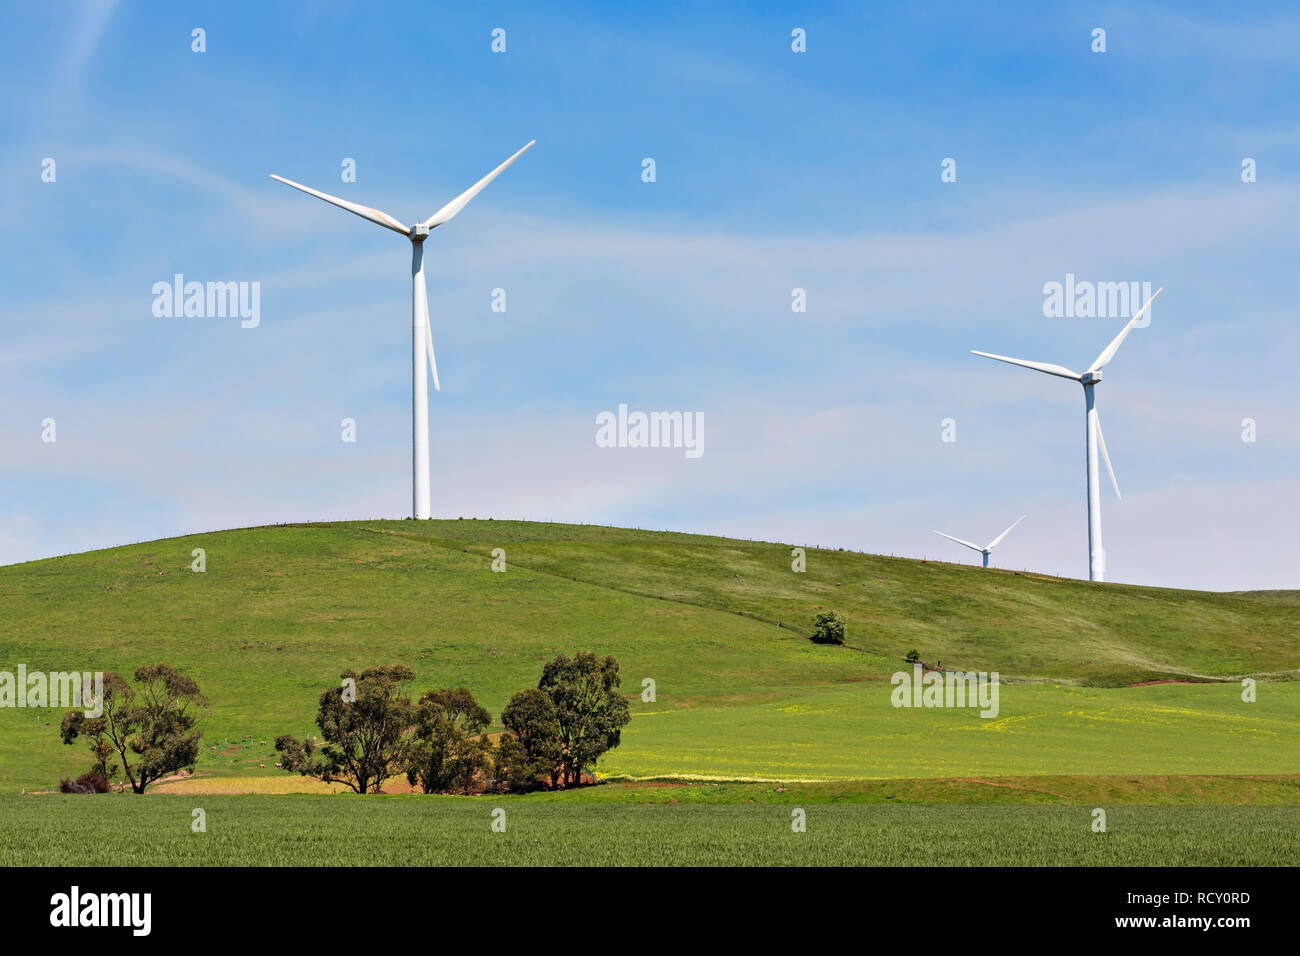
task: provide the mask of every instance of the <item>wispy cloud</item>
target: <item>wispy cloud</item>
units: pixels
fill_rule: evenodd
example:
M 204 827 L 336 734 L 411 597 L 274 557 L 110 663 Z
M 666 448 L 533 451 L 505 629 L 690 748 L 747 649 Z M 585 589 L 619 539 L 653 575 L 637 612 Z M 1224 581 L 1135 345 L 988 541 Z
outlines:
M 69 99 L 80 97 L 83 74 L 100 44 L 117 5 L 117 0 L 85 0 L 77 14 L 73 18 L 74 26 L 69 35 L 69 42 L 56 78 L 53 97 L 56 107 L 66 107 Z

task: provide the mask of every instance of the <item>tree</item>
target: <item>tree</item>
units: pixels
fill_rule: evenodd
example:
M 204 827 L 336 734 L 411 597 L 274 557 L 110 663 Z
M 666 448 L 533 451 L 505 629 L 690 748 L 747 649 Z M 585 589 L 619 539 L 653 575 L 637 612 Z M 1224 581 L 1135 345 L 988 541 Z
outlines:
M 562 745 L 560 737 L 561 731 L 554 704 L 546 692 L 537 688 L 531 688 L 515 694 L 502 713 L 502 723 L 508 730 L 498 741 L 497 776 L 512 789 L 529 789 L 539 776 L 544 774 L 549 778 L 551 786 L 555 786 L 561 772 Z
M 470 793 L 475 785 L 475 778 L 488 768 L 492 744 L 481 734 L 491 721 L 490 713 L 479 705 L 466 688 L 428 691 L 420 700 L 415 712 L 415 737 L 407 770 L 408 781 L 414 786 L 418 781 L 424 793 L 445 792 Z
M 573 659 L 561 654 L 545 665 L 538 688 L 551 698 L 559 728 L 562 776 L 566 787 L 579 784 L 583 767 L 593 767 L 600 756 L 620 743 L 621 730 L 630 720 L 628 702 L 616 691 L 621 682 L 618 661 L 612 656 L 600 657 L 590 652 L 579 652 Z
M 171 666 L 160 663 L 137 668 L 134 675 L 139 691 L 115 673 L 104 674 L 101 717 L 88 717 L 80 710 L 68 711 L 61 722 L 60 736 L 66 746 L 83 737 L 89 739 L 94 760 L 92 772 L 108 777 L 116 769 L 115 760 L 119 762 L 135 794 L 143 794 L 149 784 L 168 774 L 193 765 L 197 761 L 202 733 L 196 725 L 209 704 L 193 680 Z
M 414 675 L 410 669 L 402 665 L 367 668 L 359 675 L 350 669 L 341 673 L 342 685 L 322 691 L 316 721 L 325 743 L 318 747 L 313 738 L 301 741 L 287 734 L 276 737 L 275 749 L 283 755 L 281 762 L 284 769 L 331 783 L 338 782 L 361 794 L 380 791 L 384 782 L 408 769 L 413 741 L 411 730 L 415 712 L 410 700 L 402 691 Z
M 840 612 L 832 610 L 819 613 L 815 616 L 814 629 L 811 640 L 817 643 L 843 645 L 845 637 L 846 621 Z
M 529 759 L 516 733 L 507 731 L 500 735 L 493 753 L 492 772 L 492 788 L 499 792 L 521 792 L 536 789 L 540 772 L 536 762 Z

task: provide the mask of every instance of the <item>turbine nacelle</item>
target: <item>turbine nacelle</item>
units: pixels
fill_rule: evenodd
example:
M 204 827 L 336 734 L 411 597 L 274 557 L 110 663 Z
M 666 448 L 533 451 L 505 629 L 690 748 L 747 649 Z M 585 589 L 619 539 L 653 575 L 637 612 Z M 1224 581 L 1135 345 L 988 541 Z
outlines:
M 430 235 L 431 228 L 423 223 L 417 223 L 410 226 L 409 236 L 412 242 L 422 242 Z
M 1087 371 L 1080 376 L 1079 380 L 1081 384 L 1085 386 L 1094 385 L 1098 383 L 1102 380 L 1102 373 L 1099 371 Z

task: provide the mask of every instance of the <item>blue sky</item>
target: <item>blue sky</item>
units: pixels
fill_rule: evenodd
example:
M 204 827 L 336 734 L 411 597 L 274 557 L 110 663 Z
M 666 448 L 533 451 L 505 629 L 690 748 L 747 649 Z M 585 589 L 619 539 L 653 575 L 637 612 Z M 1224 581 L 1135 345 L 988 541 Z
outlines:
M 1000 4 L 737 6 L 480 5 L 470 12 L 427 4 L 58 3 L 13 11 L 0 45 L 0 261 L 0 563 L 218 528 L 284 521 L 404 516 L 410 509 L 409 243 L 270 180 L 272 172 L 412 220 L 425 218 L 531 138 L 539 143 L 425 244 L 431 315 L 443 389 L 430 399 L 434 515 L 564 520 L 705 532 L 951 560 L 978 559 L 930 531 L 987 541 L 1022 513 L 1029 516 L 994 554 L 994 564 L 1086 577 L 1082 396 L 1073 384 L 970 356 L 972 347 L 1086 368 L 1124 319 L 1044 317 L 1043 283 L 1065 279 L 1150 282 L 1166 291 L 1108 368 L 1098 401 L 1124 500 L 1102 493 L 1109 580 L 1222 589 L 1300 587 L 1295 292 L 1300 134 L 1294 106 L 1300 14 L 1284 5 Z M 595 447 L 595 416 L 618 407 L 702 412 L 706 452 Z M 152 286 L 180 271 L 190 280 L 260 282 L 262 321 L 154 317 Z M 957 182 L 940 182 L 940 162 L 956 159 Z M 357 443 L 339 440 L 345 417 L 357 420 Z M 342 159 L 356 159 L 357 182 L 340 181 Z M 807 312 L 790 311 L 793 288 L 806 289 Z M 1256 160 L 1257 182 L 1241 182 L 1242 158 Z M 807 31 L 807 53 L 791 51 L 793 28 Z M 506 289 L 507 312 L 491 311 L 492 289 Z M 957 441 L 941 442 L 942 419 L 956 419 Z M 1091 52 L 1093 28 L 1106 29 L 1106 53 Z M 1256 420 L 1257 442 L 1241 441 L 1243 418 Z M 206 53 L 191 51 L 193 28 L 206 30 Z M 643 158 L 656 160 L 656 182 L 641 181 Z M 496 27 L 506 30 L 506 53 L 489 49 Z M 55 419 L 57 442 L 42 442 L 43 419 Z M 43 159 L 56 160 L 56 181 L 42 182 Z

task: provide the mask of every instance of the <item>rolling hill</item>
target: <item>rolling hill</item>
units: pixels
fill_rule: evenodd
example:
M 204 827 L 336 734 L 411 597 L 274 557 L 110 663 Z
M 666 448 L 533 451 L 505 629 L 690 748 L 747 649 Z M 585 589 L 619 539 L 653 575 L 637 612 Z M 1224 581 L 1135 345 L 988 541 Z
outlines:
M 193 675 L 211 701 L 200 774 L 294 780 L 271 768 L 275 734 L 310 732 L 317 695 L 346 668 L 401 661 L 415 669 L 417 689 L 466 685 L 495 716 L 514 691 L 534 684 L 545 659 L 584 648 L 617 656 L 634 715 L 621 747 L 604 760 L 601 770 L 621 777 L 796 781 L 1062 774 L 1291 774 L 1300 772 L 1299 594 L 1292 592 L 1217 594 L 1105 584 L 840 551 L 807 549 L 807 572 L 791 572 L 791 545 L 601 527 L 479 520 L 353 522 L 252 528 L 194 535 L 0 568 L 0 670 L 128 670 L 162 660 Z M 0 788 L 46 788 L 88 764 L 84 749 L 59 744 L 57 710 L 0 709 Z M 1002 674 L 1000 713 L 988 720 L 972 710 L 905 710 L 890 706 L 890 678 L 913 647 L 929 662 Z M 847 647 L 821 647 L 806 640 L 815 612 L 836 607 L 849 619 Z M 1238 681 L 1249 675 L 1261 681 L 1256 703 L 1243 703 Z M 206 550 L 206 572 L 189 570 L 193 548 Z M 490 570 L 495 548 L 505 550 L 506 573 Z M 645 679 L 655 681 L 656 701 L 639 696 Z

